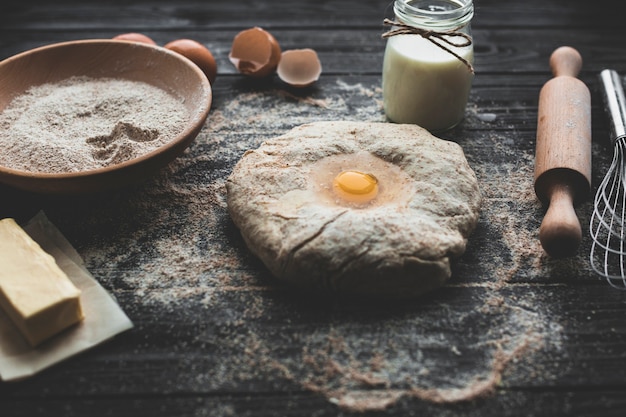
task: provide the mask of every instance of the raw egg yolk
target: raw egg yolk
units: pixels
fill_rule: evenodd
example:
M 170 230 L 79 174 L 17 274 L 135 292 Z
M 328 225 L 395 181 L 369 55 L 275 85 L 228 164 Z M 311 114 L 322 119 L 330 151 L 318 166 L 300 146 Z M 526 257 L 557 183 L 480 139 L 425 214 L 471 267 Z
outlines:
M 359 203 L 365 203 L 374 199 L 378 193 L 378 180 L 374 175 L 354 170 L 347 170 L 338 174 L 334 179 L 333 184 L 333 188 L 336 194 L 348 202 Z

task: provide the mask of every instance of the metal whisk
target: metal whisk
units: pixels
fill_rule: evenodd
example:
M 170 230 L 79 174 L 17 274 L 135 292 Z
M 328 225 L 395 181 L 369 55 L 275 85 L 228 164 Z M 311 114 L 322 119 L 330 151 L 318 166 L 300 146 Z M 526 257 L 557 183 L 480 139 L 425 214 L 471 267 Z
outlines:
M 605 109 L 608 114 L 611 124 L 611 138 L 613 146 L 613 159 L 609 169 L 598 188 L 594 200 L 594 207 L 590 222 L 590 233 L 593 240 L 590 253 L 590 259 L 592 268 L 607 280 L 609 284 L 616 288 L 626 289 L 626 188 L 626 163 L 625 159 L 626 151 L 626 101 L 621 80 L 616 71 L 609 69 L 605 69 L 600 73 Z

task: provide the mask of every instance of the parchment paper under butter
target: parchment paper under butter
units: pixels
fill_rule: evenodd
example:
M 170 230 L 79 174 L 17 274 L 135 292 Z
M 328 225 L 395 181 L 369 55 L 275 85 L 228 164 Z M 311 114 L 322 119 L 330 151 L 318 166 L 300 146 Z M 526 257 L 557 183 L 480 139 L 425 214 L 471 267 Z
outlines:
M 35 348 L 30 346 L 6 314 L 0 309 L 0 379 L 5 381 L 23 379 L 83 351 L 95 346 L 120 333 L 133 327 L 132 323 L 114 299 L 93 277 L 85 267 L 81 257 L 57 228 L 51 223 L 43 212 L 39 212 L 23 228 L 44 250 L 53 256 L 60 267 L 81 291 L 81 302 L 85 317 L 82 322 L 54 336 Z

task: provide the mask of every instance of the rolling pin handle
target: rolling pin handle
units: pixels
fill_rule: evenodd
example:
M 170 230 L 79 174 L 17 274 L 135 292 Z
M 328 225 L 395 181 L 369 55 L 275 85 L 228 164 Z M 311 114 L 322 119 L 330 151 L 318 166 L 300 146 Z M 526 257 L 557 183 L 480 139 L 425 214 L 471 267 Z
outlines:
M 576 49 L 568 46 L 563 46 L 558 48 L 551 54 L 549 63 L 553 74 L 555 77 L 560 76 L 565 76 L 576 77 L 579 73 L 582 67 L 582 57 Z
M 558 258 L 562 258 L 571 256 L 575 254 L 582 240 L 582 231 L 580 223 L 573 206 L 574 202 L 574 191 L 570 186 L 563 184 L 555 184 L 550 192 L 550 201 L 548 209 L 541 224 L 539 232 L 539 238 L 543 248 L 551 257 Z

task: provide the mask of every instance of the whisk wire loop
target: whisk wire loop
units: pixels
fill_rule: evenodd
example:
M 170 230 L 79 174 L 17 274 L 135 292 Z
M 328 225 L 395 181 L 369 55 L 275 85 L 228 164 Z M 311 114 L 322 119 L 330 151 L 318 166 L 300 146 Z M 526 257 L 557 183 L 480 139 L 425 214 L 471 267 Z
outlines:
M 611 286 L 621 289 L 626 289 L 626 231 L 625 227 L 626 223 L 626 170 L 624 158 L 626 153 L 626 135 L 615 139 L 613 159 L 610 167 L 598 188 L 594 200 L 594 206 L 590 222 L 590 232 L 592 239 L 590 258 L 592 269 L 597 273 L 605 278 Z

